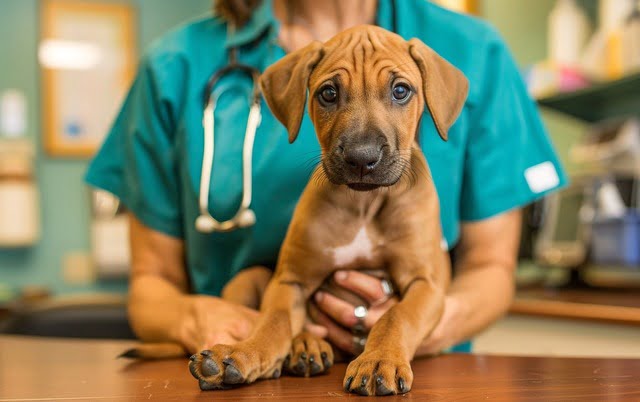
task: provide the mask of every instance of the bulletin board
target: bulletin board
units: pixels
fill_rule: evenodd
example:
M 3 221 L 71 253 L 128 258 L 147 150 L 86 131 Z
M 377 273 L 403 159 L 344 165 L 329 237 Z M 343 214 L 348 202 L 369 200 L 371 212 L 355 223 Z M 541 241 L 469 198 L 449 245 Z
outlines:
M 40 0 L 41 31 L 38 55 L 41 70 L 42 114 L 43 144 L 48 155 L 59 157 L 91 157 L 103 141 L 127 92 L 135 73 L 137 54 L 137 38 L 135 24 L 135 10 L 129 5 L 120 3 L 74 0 Z

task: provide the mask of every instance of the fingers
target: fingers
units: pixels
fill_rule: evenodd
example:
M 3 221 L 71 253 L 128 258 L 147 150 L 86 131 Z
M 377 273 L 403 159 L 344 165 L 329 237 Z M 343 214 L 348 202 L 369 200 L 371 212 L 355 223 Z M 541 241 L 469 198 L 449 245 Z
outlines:
M 354 313 L 355 306 L 326 292 L 318 291 L 314 298 L 316 304 L 321 311 L 339 324 L 347 328 L 353 328 L 359 321 Z M 373 326 L 387 310 L 397 303 L 397 298 L 391 298 L 378 305 L 371 306 L 363 320 L 363 324 L 367 330 L 370 330 Z
M 314 298 L 317 305 L 324 313 L 340 324 L 346 327 L 352 327 L 358 323 L 358 319 L 354 314 L 354 310 L 355 306 L 326 292 L 319 291 L 315 294 Z
M 358 295 L 368 302 L 370 305 L 374 305 L 382 303 L 388 299 L 393 292 L 388 281 L 380 279 L 370 275 L 356 271 L 337 271 L 334 275 L 335 282 L 344 288 L 349 290 Z
M 311 334 L 323 339 L 327 337 L 328 333 L 328 331 L 326 327 L 308 322 L 308 323 L 305 324 L 305 330 Z
M 325 339 L 339 349 L 352 354 L 354 353 L 353 340 L 353 335 L 348 331 L 336 324 L 332 319 L 312 305 L 309 309 L 310 314 L 314 322 L 322 326 L 326 329 L 326 337 Z

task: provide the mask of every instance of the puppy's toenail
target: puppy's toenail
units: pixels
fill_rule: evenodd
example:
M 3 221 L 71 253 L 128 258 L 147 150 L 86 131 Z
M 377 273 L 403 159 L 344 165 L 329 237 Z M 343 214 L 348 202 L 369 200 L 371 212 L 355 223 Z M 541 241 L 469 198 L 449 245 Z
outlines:
M 196 369 L 197 365 L 195 362 L 191 362 L 189 365 L 189 370 L 193 377 L 197 379 L 200 379 L 200 377 L 197 372 Z
M 306 360 L 307 358 L 307 354 L 303 352 L 300 357 L 302 358 L 300 359 Z
M 405 383 L 404 379 L 403 378 L 399 378 L 398 381 L 398 388 L 400 393 L 407 393 L 409 390 Z
M 321 366 L 319 364 L 314 361 L 310 361 L 310 375 L 316 375 L 322 372 L 323 371 Z
M 306 373 L 307 365 L 305 361 L 301 359 L 298 362 L 292 369 L 293 374 L 299 375 L 300 376 L 304 376 Z
M 194 354 L 190 356 L 189 360 L 192 361 L 196 361 L 194 360 L 198 357 L 196 356 L 198 355 Z
M 384 382 L 384 379 L 382 375 L 378 375 L 376 378 L 376 395 L 383 396 L 389 395 L 393 394 L 393 391 L 387 388 Z
M 334 364 L 330 361 L 329 360 L 327 354 L 323 352 L 321 356 L 322 356 L 323 366 L 324 364 L 325 370 L 331 367 Z
M 275 379 L 279 378 L 281 373 L 280 370 L 276 369 L 273 374 L 273 378 Z
M 206 357 L 210 357 L 212 354 L 213 353 L 209 350 L 204 350 L 200 352 L 201 355 Z
M 344 389 L 349 392 L 350 390 L 353 379 L 353 377 L 351 376 L 347 378 Z
M 365 396 L 369 395 L 369 393 L 367 389 L 368 377 L 364 376 L 363 376 L 361 380 L 361 383 L 359 387 L 351 391 L 361 395 Z

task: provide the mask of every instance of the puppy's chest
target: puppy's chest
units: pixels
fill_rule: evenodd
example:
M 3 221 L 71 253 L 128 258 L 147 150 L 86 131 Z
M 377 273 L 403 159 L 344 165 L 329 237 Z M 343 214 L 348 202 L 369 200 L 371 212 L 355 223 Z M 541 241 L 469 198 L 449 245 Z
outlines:
M 325 252 L 327 256 L 333 264 L 333 269 L 352 269 L 381 268 L 384 263 L 384 259 L 386 244 L 384 237 L 373 225 L 369 224 L 360 223 L 354 226 L 355 230 L 349 230 L 345 229 L 343 233 L 336 234 L 335 240 L 332 245 L 326 248 Z

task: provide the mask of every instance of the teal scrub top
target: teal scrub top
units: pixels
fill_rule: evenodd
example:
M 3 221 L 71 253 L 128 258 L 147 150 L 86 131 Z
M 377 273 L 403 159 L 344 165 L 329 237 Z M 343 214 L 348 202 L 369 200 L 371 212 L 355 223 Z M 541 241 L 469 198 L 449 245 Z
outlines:
M 295 206 L 320 153 L 318 142 L 308 116 L 304 119 L 298 140 L 290 146 L 286 131 L 262 102 L 262 122 L 257 131 L 253 156 L 253 209 L 258 219 L 254 226 L 227 233 L 200 234 L 193 226 L 198 214 L 198 201 L 203 151 L 203 96 L 209 76 L 228 63 L 228 48 L 237 47 L 240 62 L 255 66 L 261 71 L 285 55 L 277 40 L 279 26 L 273 15 L 271 0 L 264 0 L 248 24 L 229 36 L 222 18 L 208 17 L 182 26 L 159 39 L 145 52 L 136 78 L 109 135 L 90 166 L 86 178 L 89 184 L 113 193 L 140 220 L 151 229 L 185 240 L 186 262 L 193 292 L 218 296 L 225 284 L 242 268 L 260 264 L 273 267 Z M 441 203 L 441 222 L 446 243 L 451 247 L 458 242 L 460 222 L 481 220 L 528 203 L 563 185 L 566 179 L 534 104 L 528 95 L 517 68 L 506 46 L 495 30 L 476 18 L 451 12 L 424 0 L 395 1 L 398 34 L 408 39 L 416 36 L 465 73 L 470 83 L 470 92 L 462 113 L 450 131 L 448 142 L 441 141 L 428 115 L 423 118 L 419 138 L 420 145 L 427 158 Z M 237 211 L 242 195 L 242 149 L 249 108 L 248 94 L 252 84 L 245 75 L 233 75 L 225 78 L 213 89 L 220 95 L 215 115 L 215 153 L 209 198 L 210 213 L 218 220 L 229 219 Z M 392 0 L 379 0 L 377 21 L 383 28 L 392 29 Z

